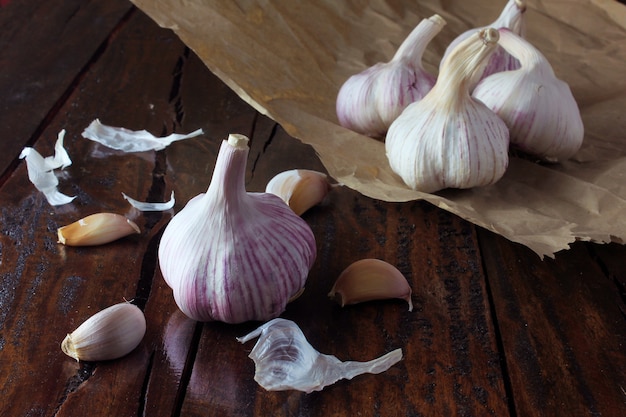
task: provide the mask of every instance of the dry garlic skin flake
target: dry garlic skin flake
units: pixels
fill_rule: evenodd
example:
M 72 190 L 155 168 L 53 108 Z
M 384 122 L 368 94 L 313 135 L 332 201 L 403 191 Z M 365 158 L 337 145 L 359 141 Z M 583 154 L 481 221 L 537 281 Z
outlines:
M 334 356 L 320 353 L 309 343 L 302 331 L 295 322 L 280 318 L 276 318 L 266 323 L 243 337 L 237 338 L 239 342 L 244 343 L 255 338 L 259 338 L 249 355 L 255 364 L 255 381 L 267 391 L 297 390 L 309 393 L 320 390 L 342 379 L 350 379 L 366 373 L 377 374 L 387 371 L 390 367 L 399 362 L 403 357 L 402 350 L 398 348 L 378 358 L 366 362 L 348 361 L 343 362 Z
M 385 140 L 386 153 L 392 170 L 399 175 L 411 189 L 431 193 L 447 188 L 469 188 L 493 184 L 501 178 L 508 165 L 509 134 L 506 125 L 494 112 L 481 102 L 472 98 L 470 92 L 477 82 L 484 64 L 497 45 L 498 31 L 492 28 L 479 31 L 459 44 L 451 53 L 442 68 L 435 86 L 421 101 L 409 105 L 391 125 Z
M 177 305 L 188 317 L 200 321 L 221 321 L 229 323 L 239 323 L 251 320 L 267 321 L 283 312 L 288 301 L 302 289 L 316 256 L 316 244 L 312 230 L 280 197 L 267 193 L 248 193 L 245 189 L 246 162 L 249 150 L 247 137 L 240 135 L 230 135 L 228 140 L 222 142 L 212 179 L 207 192 L 192 199 L 168 224 L 162 236 L 158 252 L 159 262 L 163 277 L 172 290 Z

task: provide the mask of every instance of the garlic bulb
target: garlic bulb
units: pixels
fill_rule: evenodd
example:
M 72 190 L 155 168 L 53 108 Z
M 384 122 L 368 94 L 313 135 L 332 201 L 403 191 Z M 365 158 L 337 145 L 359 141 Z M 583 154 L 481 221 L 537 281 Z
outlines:
M 336 299 L 342 306 L 375 300 L 380 300 L 392 298 L 399 298 L 405 300 L 409 305 L 409 312 L 413 309 L 411 297 L 412 291 L 406 278 L 396 267 L 384 261 L 377 259 L 361 259 L 351 264 L 340 274 L 328 295 L 332 299 Z
M 364 373 L 378 374 L 383 372 L 402 359 L 402 349 L 397 349 L 379 358 L 366 362 L 347 361 L 343 362 L 334 356 L 322 354 L 313 348 L 309 343 L 299 327 L 292 321 L 278 318 L 266 323 L 247 335 L 236 339 L 240 342 L 244 343 L 256 337 L 260 337 L 249 356 L 255 362 L 255 381 L 265 389 L 269 391 L 290 390 L 298 390 L 308 393 L 321 390 L 325 387 L 343 379 L 351 379 Z
M 277 195 L 287 203 L 296 214 L 301 215 L 312 207 L 322 202 L 332 187 L 327 175 L 317 171 L 302 169 L 292 169 L 294 170 L 283 171 L 272 178 L 268 183 L 265 192 Z
M 482 66 L 497 45 L 498 31 L 492 28 L 480 30 L 459 44 L 442 67 L 437 82 L 431 91 L 420 101 L 409 105 L 392 124 L 387 135 L 385 144 L 388 160 L 393 171 L 400 175 L 406 184 L 413 189 L 424 192 L 433 192 L 446 188 L 467 188 L 492 184 L 501 178 L 507 168 L 509 139 L 507 127 L 501 119 L 481 102 L 472 99 L 469 92 L 476 83 Z
M 510 54 L 519 59 L 521 66 L 519 70 L 496 73 L 482 80 L 475 88 L 473 96 L 483 102 L 504 120 L 509 129 L 511 144 L 526 152 L 539 156 L 550 161 L 556 161 L 568 159 L 576 153 L 582 144 L 584 133 L 584 127 L 578 106 L 567 83 L 557 78 L 547 59 L 529 42 L 509 30 L 501 29 L 499 44 Z
M 470 29 L 460 35 L 449 44 L 440 63 L 440 69 L 447 59 L 449 55 L 460 42 L 482 29 L 490 27 L 497 29 L 502 28 L 506 28 L 521 36 L 525 36 L 525 21 L 524 17 L 526 9 L 526 0 L 508 0 L 499 17 L 492 23 L 484 27 Z M 509 54 L 502 48 L 498 47 L 492 54 L 479 77 L 481 79 L 489 75 L 497 72 L 511 70 L 519 68 L 519 63 L 517 59 Z
M 402 43 L 392 59 L 386 63 L 379 63 L 358 74 L 351 76 L 342 86 L 338 94 L 336 102 L 336 111 L 340 125 L 357 132 L 374 137 L 383 137 L 391 123 L 402 111 L 409 104 L 420 99 L 431 89 L 435 82 L 435 77 L 426 71 L 422 65 L 422 56 L 428 44 L 441 30 L 445 24 L 445 20 L 438 15 L 434 15 L 428 19 L 423 19 Z
M 242 135 L 230 135 L 227 141 L 222 142 L 212 179 L 207 192 L 191 199 L 183 209 L 173 217 L 163 233 L 158 252 L 160 266 L 164 279 L 171 288 L 178 307 L 189 317 L 199 321 L 218 321 L 238 323 L 250 320 L 264 321 L 276 317 L 284 310 L 288 300 L 302 289 L 316 256 L 316 245 L 313 233 L 309 226 L 278 197 L 268 193 L 247 193 L 245 189 L 246 162 L 249 150 L 248 139 Z
M 121 215 L 113 213 L 95 213 L 70 224 L 57 229 L 58 242 L 70 246 L 94 246 L 109 243 L 123 237 L 133 234 L 138 234 L 141 232 L 137 224 Z
M 109 307 L 93 315 L 84 322 L 75 330 L 66 336 L 61 345 L 62 352 L 79 361 L 98 361 L 115 359 L 126 355 L 136 348 L 144 337 L 146 330 L 146 321 L 143 312 L 136 306 L 127 302 L 123 302 Z

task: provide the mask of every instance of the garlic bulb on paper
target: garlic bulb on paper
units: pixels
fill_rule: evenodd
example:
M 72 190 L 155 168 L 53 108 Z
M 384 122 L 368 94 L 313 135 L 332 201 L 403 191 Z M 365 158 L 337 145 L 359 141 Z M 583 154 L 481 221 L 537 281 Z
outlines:
M 312 347 L 296 323 L 284 319 L 278 318 L 266 323 L 247 335 L 236 339 L 240 342 L 244 343 L 256 337 L 260 337 L 249 356 L 255 363 L 255 381 L 265 389 L 269 391 L 290 390 L 298 390 L 308 393 L 321 390 L 325 387 L 343 379 L 351 379 L 359 375 L 366 373 L 378 374 L 383 372 L 402 359 L 402 349 L 397 349 L 369 362 L 341 361 L 334 356 L 320 353 Z
M 420 101 L 409 105 L 390 127 L 385 143 L 387 156 L 392 170 L 400 176 L 410 188 L 424 192 L 433 192 L 446 188 L 468 188 L 492 184 L 501 178 L 508 165 L 509 134 L 506 125 L 497 115 L 481 102 L 470 97 L 470 91 L 477 81 L 482 66 L 497 45 L 498 31 L 490 27 L 480 31 L 460 43 L 451 54 L 441 70 L 437 82 L 429 94 Z
M 524 151 L 551 161 L 566 160 L 576 153 L 582 144 L 584 133 L 584 127 L 578 106 L 567 83 L 557 78 L 547 59 L 529 42 L 509 30 L 501 29 L 499 44 L 510 54 L 518 58 L 521 63 L 521 69 L 494 74 L 482 80 L 475 88 L 473 96 L 483 102 L 504 120 L 510 130 L 510 143 Z
M 144 314 L 136 305 L 126 302 L 116 304 L 98 312 L 89 318 L 71 333 L 66 336 L 61 345 L 62 352 L 79 361 L 95 361 L 116 359 L 129 353 L 137 347 L 145 335 L 146 329 L 146 322 Z
M 525 36 L 525 22 L 526 0 L 508 0 L 499 17 L 492 23 L 484 27 L 470 29 L 460 35 L 451 42 L 447 48 L 441 61 L 440 66 L 441 67 L 451 52 L 460 42 L 482 29 L 490 27 L 497 29 L 502 28 L 506 28 L 521 36 Z M 480 80 L 491 74 L 502 71 L 511 70 L 519 68 L 519 63 L 517 59 L 502 48 L 498 47 L 492 54 L 479 77 Z
M 435 82 L 435 77 L 426 71 L 422 65 L 422 56 L 428 44 L 441 30 L 446 23 L 444 19 L 438 15 L 434 15 L 428 19 L 424 19 L 417 25 L 400 46 L 391 60 L 386 63 L 379 63 L 358 74 L 351 76 L 342 86 L 338 94 L 336 102 L 336 111 L 340 125 L 357 132 L 374 137 L 380 137 L 384 135 L 392 121 L 398 116 L 407 105 L 422 98 L 431 89 Z
M 278 196 L 267 193 L 247 193 L 245 189 L 246 162 L 249 151 L 247 136 L 233 134 L 222 142 L 211 182 L 206 192 L 195 197 L 169 222 L 161 238 L 158 256 L 163 277 L 172 290 L 177 305 L 188 317 L 200 321 L 221 321 L 229 323 L 238 323 L 250 320 L 264 321 L 276 317 L 284 310 L 288 300 L 302 289 L 316 256 L 316 245 L 314 235 L 307 223 L 297 215 Z

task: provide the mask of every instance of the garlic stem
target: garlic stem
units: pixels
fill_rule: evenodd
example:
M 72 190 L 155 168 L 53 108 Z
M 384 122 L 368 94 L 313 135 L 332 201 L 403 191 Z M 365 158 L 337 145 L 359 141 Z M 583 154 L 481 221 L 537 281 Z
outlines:
M 553 77 L 555 76 L 553 69 L 547 60 L 538 49 L 525 39 L 520 36 L 515 35 L 510 29 L 502 28 L 498 30 L 500 36 L 498 42 L 500 46 L 519 61 L 524 70 L 529 71 L 536 71 L 538 75 Z
M 452 106 L 459 105 L 458 97 L 468 98 L 471 92 L 479 80 L 486 62 L 486 58 L 490 56 L 498 45 L 499 33 L 495 28 L 487 28 L 479 30 L 476 34 L 465 39 L 454 48 L 447 59 L 443 64 L 440 70 L 440 74 L 437 82 L 427 97 L 434 97 L 441 96 L 439 100 Z M 480 42 L 476 41 L 480 38 Z
M 397 62 L 402 60 L 421 65 L 423 55 L 429 43 L 441 30 L 446 23 L 444 19 L 436 14 L 424 20 L 416 26 L 399 47 L 390 62 Z

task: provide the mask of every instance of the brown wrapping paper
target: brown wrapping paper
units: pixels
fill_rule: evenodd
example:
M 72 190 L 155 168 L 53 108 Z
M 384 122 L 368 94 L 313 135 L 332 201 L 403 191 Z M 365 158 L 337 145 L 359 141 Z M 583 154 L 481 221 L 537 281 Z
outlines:
M 371 198 L 397 202 L 422 199 L 516 242 L 524 244 L 541 256 L 553 256 L 576 239 L 597 242 L 626 241 L 626 71 L 626 7 L 612 0 L 571 0 L 564 2 L 529 0 L 526 15 L 527 37 L 550 61 L 558 77 L 569 83 L 581 110 L 586 129 L 584 146 L 572 161 L 556 165 L 541 165 L 513 157 L 505 175 L 496 185 L 468 190 L 446 190 L 432 195 L 409 190 L 389 168 L 382 142 L 354 133 L 339 126 L 335 114 L 335 98 L 340 87 L 349 76 L 381 61 L 388 61 L 399 45 L 420 20 L 438 13 L 448 24 L 429 46 L 424 56 L 424 67 L 435 74 L 446 46 L 458 34 L 472 27 L 488 25 L 498 16 L 506 1 L 466 0 L 437 1 L 391 0 L 350 1 L 322 0 L 311 1 L 269 0 L 131 0 L 162 27 L 172 29 L 203 61 L 208 67 L 240 96 L 259 111 L 280 123 L 289 134 L 313 146 L 330 175 L 343 184 Z

